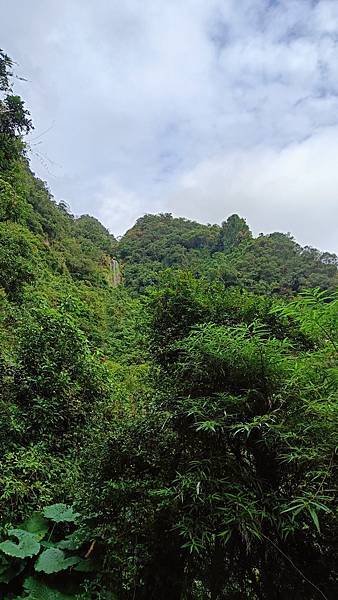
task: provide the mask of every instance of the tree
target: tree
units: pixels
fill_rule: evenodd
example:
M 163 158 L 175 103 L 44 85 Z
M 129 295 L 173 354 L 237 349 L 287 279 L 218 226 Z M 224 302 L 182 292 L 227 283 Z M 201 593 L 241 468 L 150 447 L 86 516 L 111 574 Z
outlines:
M 91 454 L 96 456 L 86 479 L 92 483 L 86 489 L 88 506 L 96 507 L 95 531 L 105 533 L 109 549 L 112 584 L 120 586 L 122 598 L 168 598 L 178 599 L 203 597 L 271 600 L 292 597 L 296 600 L 321 597 L 334 599 L 334 496 L 331 491 L 334 481 L 333 461 L 337 428 L 335 394 L 335 343 L 338 301 L 322 296 L 301 300 L 292 305 L 272 304 L 253 296 L 250 304 L 245 294 L 223 301 L 222 311 L 212 289 L 183 280 L 176 286 L 172 284 L 152 295 L 153 329 L 151 345 L 159 370 L 155 379 L 157 391 L 143 413 L 115 425 L 104 443 L 102 437 Z
M 11 58 L 0 48 L 0 92 L 7 93 L 11 91 L 11 79 L 13 75 L 12 69 L 13 67 L 13 62 Z
M 252 238 L 252 235 L 250 230 L 244 219 L 239 217 L 237 214 L 233 214 L 226 221 L 222 223 L 222 226 L 219 239 L 219 250 L 227 253 L 231 251 L 238 246 L 243 242 Z
M 7 293 L 10 299 L 19 301 L 25 284 L 30 283 L 34 280 L 37 272 L 36 254 L 37 254 L 36 240 L 25 227 L 15 223 L 6 223 L 2 222 L 0 225 L 0 285 Z
M 29 133 L 34 128 L 28 112 L 24 107 L 24 103 L 20 97 L 12 94 L 13 62 L 0 48 L 0 172 L 8 168 L 12 161 L 17 159 L 24 154 L 25 148 L 21 135 Z

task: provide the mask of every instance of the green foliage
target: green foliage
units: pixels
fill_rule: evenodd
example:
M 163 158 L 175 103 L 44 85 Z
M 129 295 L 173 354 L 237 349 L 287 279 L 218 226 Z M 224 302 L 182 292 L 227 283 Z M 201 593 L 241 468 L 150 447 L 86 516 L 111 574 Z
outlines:
M 57 590 L 50 587 L 44 583 L 32 577 L 28 577 L 24 583 L 24 590 L 26 593 L 25 595 L 20 597 L 26 600 L 75 600 L 75 596 L 67 594 L 64 594 Z
M 87 510 L 95 508 L 95 532 L 107 543 L 112 587 L 126 588 L 125 597 L 182 597 L 193 594 L 197 584 L 214 598 L 226 597 L 235 589 L 242 598 L 273 598 L 275 593 L 296 594 L 296 598 L 311 597 L 317 586 L 333 599 L 334 556 L 331 540 L 335 509 L 333 460 L 336 451 L 337 419 L 336 386 L 327 376 L 337 357 L 325 327 L 309 327 L 308 322 L 331 323 L 336 303 L 326 295 L 314 291 L 316 317 L 313 316 L 314 300 L 281 305 L 252 295 L 219 292 L 183 273 L 178 281 L 175 274 L 165 283 L 164 288 L 150 295 L 149 308 L 152 312 L 152 352 L 160 367 L 156 396 L 145 407 L 145 412 L 111 426 L 111 433 L 97 438 L 90 450 L 95 462 L 86 464 L 91 491 L 86 486 Z M 260 577 L 253 582 L 253 571 Z
M 38 253 L 38 249 L 36 245 L 36 241 L 27 229 L 16 223 L 0 223 L 0 285 L 7 293 L 10 299 L 19 299 L 25 284 L 33 282 L 37 274 L 36 257 Z
M 56 573 L 67 569 L 77 564 L 81 559 L 75 556 L 66 558 L 65 553 L 61 550 L 57 548 L 48 548 L 41 553 L 35 565 L 35 570 L 38 572 L 43 572 L 49 574 Z
M 336 351 L 338 347 L 338 293 L 330 294 L 317 288 L 313 290 L 307 290 L 302 293 L 298 299 L 285 305 L 276 307 L 274 313 L 294 319 L 299 325 L 302 332 L 316 343 L 319 343 L 325 340 L 331 344 Z
M 29 113 L 25 108 L 22 99 L 18 96 L 13 94 L 11 80 L 13 76 L 13 62 L 10 58 L 4 51 L 0 49 L 0 171 L 9 168 L 14 161 L 23 156 L 25 147 L 22 141 L 22 135 L 29 132 L 33 127 L 32 123 L 29 117 Z
M 237 215 L 232 215 L 226 220 L 228 221 L 222 223 L 222 228 L 220 234 L 219 246 L 219 250 L 227 253 L 231 252 L 235 248 L 239 246 L 244 242 L 251 239 L 252 235 L 249 228 L 244 219 L 241 218 Z
M 21 135 L 24 133 L 28 133 L 33 127 L 31 120 L 29 118 L 29 112 L 24 108 L 24 104 L 21 98 L 16 95 L 6 95 L 4 99 L 0 101 L 0 132 L 1 136 L 15 137 L 17 135 Z
M 43 512 L 43 516 L 57 523 L 64 522 L 75 522 L 77 518 L 78 514 L 74 512 L 74 510 L 66 505 L 61 503 L 46 507 Z
M 39 598 L 75 598 L 75 593 L 79 592 L 85 577 L 92 572 L 94 563 L 83 556 L 84 549 L 88 544 L 86 537 L 81 530 L 74 530 L 64 538 L 60 538 L 62 531 L 74 526 L 75 513 L 71 507 L 66 505 L 53 505 L 45 507 L 43 513 L 35 513 L 21 526 L 27 529 L 10 529 L 7 535 L 18 538 L 18 543 L 7 540 L 0 543 L 0 588 L 2 592 L 9 593 L 14 589 L 17 593 L 23 585 L 24 592 L 29 593 L 29 597 L 36 598 L 35 594 L 45 594 Z M 69 543 L 70 539 L 77 540 L 76 547 L 80 555 L 69 554 L 73 548 Z M 75 568 L 78 574 L 75 581 L 72 581 L 71 571 Z M 37 579 L 36 573 L 42 574 L 42 579 Z M 47 541 L 42 540 L 49 533 Z M 72 591 L 71 595 L 65 592 Z M 43 515 L 48 515 L 48 520 Z M 49 522 L 53 523 L 52 528 Z
M 75 219 L 65 203 L 56 203 L 44 182 L 35 177 L 28 166 L 24 136 L 33 126 L 21 99 L 12 93 L 13 61 L 0 49 L 0 595 L 5 598 L 107 600 L 205 600 L 239 599 L 262 600 L 336 598 L 337 516 L 336 493 L 338 348 L 337 256 L 297 244 L 289 234 L 275 233 L 253 237 L 245 220 L 234 214 L 220 225 L 203 225 L 167 214 L 143 216 L 118 242 L 97 220 L 87 214 Z M 116 267 L 122 274 L 122 284 L 114 275 Z
M 63 441 L 67 444 L 67 434 L 72 435 L 73 427 L 82 423 L 91 411 L 96 398 L 105 393 L 105 368 L 91 352 L 84 336 L 76 327 L 71 317 L 62 312 L 37 309 L 21 328 L 21 341 L 18 352 L 17 397 L 22 414 L 26 417 L 31 436 L 45 434 L 49 436 L 58 433 L 63 434 Z
M 33 512 L 31 516 L 22 523 L 21 528 L 22 529 L 35 535 L 38 540 L 39 541 L 44 538 L 49 528 L 49 524 L 47 519 L 39 512 Z
M 163 215 L 146 215 L 137 221 L 134 227 L 127 232 L 119 243 L 117 249 L 117 254 L 120 259 L 126 262 L 124 269 L 124 274 L 127 286 L 134 290 L 142 291 L 149 285 L 157 284 L 159 271 L 169 267 L 180 268 L 193 268 L 210 255 L 211 250 L 216 246 L 220 229 L 218 226 L 202 225 L 182 218 L 176 219 L 170 214 Z
M 235 251 L 231 257 L 231 264 L 239 274 L 239 283 L 245 287 L 259 293 L 272 293 L 287 296 L 291 296 L 304 289 L 318 286 L 323 289 L 334 289 L 337 284 L 337 257 L 332 254 L 332 263 L 328 261 L 325 254 L 307 247 L 302 248 L 295 242 L 291 236 L 276 232 L 266 236 L 262 235 Z
M 116 245 L 116 241 L 112 235 L 108 231 L 97 219 L 88 215 L 83 215 L 75 220 L 75 232 L 79 237 L 90 240 L 96 249 L 101 249 L 106 255 L 111 255 Z
M 0 551 L 11 557 L 15 557 L 23 559 L 28 557 L 32 557 L 38 553 L 40 549 L 40 545 L 37 540 L 35 534 L 19 529 L 12 529 L 7 533 L 11 536 L 18 538 L 18 543 L 15 543 L 9 540 L 5 541 L 0 544 Z
M 8 423 L 6 429 L 2 426 L 1 442 L 2 446 L 1 467 L 0 490 L 1 524 L 24 518 L 31 512 L 45 504 L 54 500 L 67 498 L 67 494 L 76 471 L 76 463 L 72 456 L 60 455 L 51 452 L 50 445 L 46 442 L 33 443 L 30 439 L 26 441 L 29 434 L 26 430 L 19 415 L 14 414 L 19 412 L 14 405 L 11 412 L 12 423 Z
M 338 260 L 336 254 L 322 253 L 310 247 L 301 248 L 289 234 L 274 233 L 253 238 L 246 221 L 237 215 L 232 215 L 220 226 L 203 225 L 183 219 L 177 219 L 165 213 L 165 215 L 147 215 L 139 220 L 123 237 L 117 246 L 117 255 L 125 262 L 124 271 L 125 281 L 128 288 L 142 292 L 149 286 L 157 286 L 159 282 L 159 273 L 168 267 L 190 271 L 195 277 L 221 281 L 225 287 L 236 285 L 258 293 L 291 296 L 303 289 L 317 287 L 333 290 L 337 284 L 337 270 Z
M 11 88 L 11 84 L 10 79 L 13 74 L 12 70 L 13 66 L 13 62 L 11 58 L 0 48 L 0 92 L 8 92 Z
M 28 210 L 28 208 L 20 196 L 17 195 L 11 185 L 4 180 L 0 178 L 0 221 L 7 221 L 9 220 L 15 222 L 25 222 Z

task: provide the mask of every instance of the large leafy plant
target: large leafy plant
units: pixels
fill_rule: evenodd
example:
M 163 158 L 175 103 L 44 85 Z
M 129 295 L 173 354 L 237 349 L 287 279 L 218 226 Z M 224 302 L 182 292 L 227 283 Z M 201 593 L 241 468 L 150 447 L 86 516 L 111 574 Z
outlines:
M 0 589 L 3 593 L 5 598 L 13 598 L 13 594 L 19 594 L 14 598 L 24 598 L 28 600 L 64 600 L 74 598 L 79 593 L 84 576 L 94 570 L 94 564 L 89 557 L 93 544 L 86 549 L 86 537 L 77 524 L 78 515 L 73 508 L 64 504 L 54 504 L 46 507 L 42 512 L 35 512 L 18 528 L 8 530 L 8 539 L 3 540 L 0 544 Z

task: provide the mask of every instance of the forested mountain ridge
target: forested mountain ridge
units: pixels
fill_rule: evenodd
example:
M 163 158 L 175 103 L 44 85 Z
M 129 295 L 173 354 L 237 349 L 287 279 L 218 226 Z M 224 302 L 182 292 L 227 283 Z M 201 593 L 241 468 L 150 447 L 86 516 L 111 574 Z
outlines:
M 160 215 L 145 215 L 122 237 L 117 249 L 117 254 L 125 264 L 124 271 L 127 286 L 138 291 L 144 290 L 146 286 L 159 281 L 159 272 L 168 267 L 188 269 L 198 276 L 221 279 L 228 285 L 238 285 L 260 293 L 276 293 L 286 295 L 291 295 L 305 288 L 318 287 L 325 289 L 335 289 L 337 281 L 338 256 L 327 252 L 321 252 L 308 246 L 302 248 L 289 234 L 275 233 L 254 237 L 244 219 L 234 214 L 220 225 L 203 225 L 181 218 L 174 218 L 170 213 Z
M 7 600 L 311 600 L 336 598 L 337 533 L 336 468 L 338 422 L 338 335 L 337 256 L 301 247 L 288 235 L 277 233 L 254 238 L 243 218 L 232 214 L 221 226 L 200 224 L 168 215 L 144 215 L 118 242 L 94 217 L 73 217 L 64 203 L 56 203 L 43 183 L 31 173 L 23 135 L 33 127 L 23 101 L 11 91 L 13 62 L 0 50 L 0 594 Z M 117 256 L 124 276 L 116 287 L 111 266 Z

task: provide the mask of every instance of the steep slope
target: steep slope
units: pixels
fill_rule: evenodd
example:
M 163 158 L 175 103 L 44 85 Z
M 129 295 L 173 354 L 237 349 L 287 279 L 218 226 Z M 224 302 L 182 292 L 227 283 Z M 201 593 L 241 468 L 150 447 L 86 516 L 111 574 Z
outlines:
M 64 204 L 56 204 L 43 182 L 35 177 L 30 171 L 27 164 L 22 160 L 15 163 L 11 169 L 0 174 L 0 184 L 1 204 L 0 208 L 2 251 L 7 252 L 6 247 L 10 242 L 7 223 L 12 222 L 13 239 L 10 252 L 13 257 L 11 266 L 12 280 L 9 288 L 5 276 L 0 280 L 0 284 L 12 294 L 18 293 L 26 275 L 15 267 L 15 256 L 21 254 L 15 251 L 15 245 L 21 244 L 22 249 L 26 246 L 26 253 L 33 255 L 36 264 L 35 277 L 42 268 L 54 274 L 60 273 L 72 280 L 87 281 L 99 286 L 107 286 L 110 282 L 110 262 L 113 255 L 116 242 L 106 229 L 93 217 L 86 216 L 76 219 L 68 212 Z M 27 264 L 26 272 L 31 270 Z

